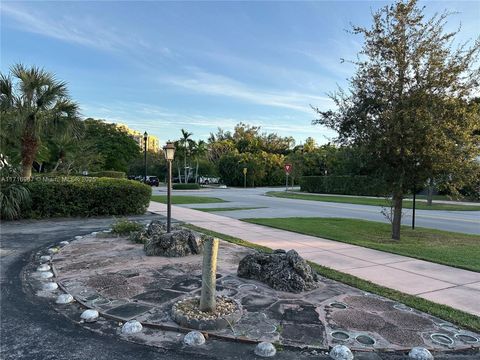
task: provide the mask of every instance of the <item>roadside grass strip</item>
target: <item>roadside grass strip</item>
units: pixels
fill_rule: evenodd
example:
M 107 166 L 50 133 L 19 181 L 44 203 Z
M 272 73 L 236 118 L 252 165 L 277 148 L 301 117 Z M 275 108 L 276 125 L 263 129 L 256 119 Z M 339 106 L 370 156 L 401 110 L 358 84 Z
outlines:
M 181 205 L 182 204 L 194 204 L 215 203 L 223 203 L 227 201 L 214 197 L 193 196 L 183 195 L 176 195 L 171 198 L 173 204 Z M 158 202 L 166 204 L 167 202 L 167 195 L 153 195 L 151 198 L 152 201 Z
M 389 199 L 363 197 L 361 196 L 346 196 L 324 195 L 292 193 L 286 192 L 271 191 L 266 193 L 267 196 L 291 199 L 315 201 L 323 202 L 344 203 L 362 205 L 378 206 L 387 207 L 391 205 Z M 441 203 L 434 203 L 430 206 L 424 201 L 416 201 L 416 209 L 421 210 L 459 211 L 480 211 L 480 206 L 472 205 L 447 204 Z M 402 206 L 407 209 L 411 209 L 413 206 L 413 202 L 409 199 L 405 199 Z
M 418 227 L 413 230 L 407 226 L 402 226 L 400 241 L 391 240 L 391 224 L 357 219 L 334 218 L 251 218 L 241 220 L 247 222 L 332 240 L 357 245 L 382 251 L 424 260 L 473 271 L 480 272 L 480 236 Z
M 261 209 L 266 207 L 219 207 L 217 208 L 193 208 L 191 209 L 200 211 L 209 212 L 214 212 L 231 211 L 250 210 L 257 209 Z
M 317 273 L 322 276 L 351 286 L 370 293 L 382 296 L 389 299 L 400 302 L 408 306 L 450 322 L 477 332 L 480 331 L 480 317 L 443 305 L 411 295 L 405 294 L 396 290 L 390 289 L 342 272 L 325 267 L 309 261 L 308 262 Z M 265 252 L 272 252 L 273 250 L 267 247 L 259 245 L 234 237 L 189 224 L 184 224 L 183 226 L 217 238 L 242 246 Z

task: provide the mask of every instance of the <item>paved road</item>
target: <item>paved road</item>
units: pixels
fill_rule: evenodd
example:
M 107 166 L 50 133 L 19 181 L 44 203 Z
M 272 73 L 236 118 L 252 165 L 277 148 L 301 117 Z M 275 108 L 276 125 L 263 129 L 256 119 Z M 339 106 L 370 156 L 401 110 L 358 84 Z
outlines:
M 233 207 L 265 207 L 261 209 L 234 211 L 226 211 L 218 214 L 238 219 L 247 218 L 304 217 L 333 217 L 352 218 L 386 222 L 386 218 L 381 214 L 381 207 L 375 206 L 348 204 L 279 198 L 264 196 L 267 191 L 282 191 L 284 188 L 264 188 L 246 189 L 230 188 L 228 189 L 208 189 L 197 191 L 174 191 L 174 194 L 218 197 L 228 201 L 228 203 L 202 204 L 190 204 L 181 206 L 192 208 Z M 450 211 L 416 210 L 416 226 L 475 234 L 480 234 L 480 211 Z M 404 209 L 403 224 L 411 225 L 411 209 Z M 154 194 L 165 194 L 165 188 L 154 188 Z

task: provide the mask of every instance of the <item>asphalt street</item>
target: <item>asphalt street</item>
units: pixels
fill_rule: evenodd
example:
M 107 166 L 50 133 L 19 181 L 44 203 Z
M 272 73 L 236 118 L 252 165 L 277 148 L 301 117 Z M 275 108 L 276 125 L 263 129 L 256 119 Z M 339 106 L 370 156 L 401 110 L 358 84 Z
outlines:
M 213 188 L 202 189 L 204 190 L 176 191 L 172 194 L 217 197 L 229 202 L 221 203 L 179 205 L 191 208 L 245 207 L 263 207 L 259 209 L 227 211 L 220 212 L 216 214 L 239 219 L 247 218 L 309 217 L 328 217 L 351 218 L 385 222 L 389 221 L 381 214 L 382 208 L 378 206 L 361 205 L 280 198 L 265 196 L 267 191 L 283 191 L 285 188 L 229 188 L 225 189 Z M 480 234 L 480 211 L 452 211 L 416 210 L 416 226 L 429 228 L 474 234 Z M 402 223 L 410 226 L 412 219 L 412 210 L 404 209 Z M 165 187 L 154 188 L 154 194 L 165 194 Z
M 29 221 L 2 223 L 0 257 L 1 261 L 0 280 L 1 292 L 0 305 L 1 322 L 0 345 L 0 358 L 6 360 L 53 360 L 96 360 L 167 359 L 172 360 L 191 359 L 191 356 L 152 348 L 123 341 L 117 337 L 97 334 L 83 328 L 54 311 L 48 300 L 36 297 L 23 290 L 21 278 L 23 267 L 30 261 L 31 257 L 38 249 L 63 240 L 71 240 L 74 236 L 108 228 L 112 221 L 111 218 L 96 219 L 37 221 Z M 198 359 L 208 359 L 199 355 Z M 141 218 L 153 218 L 151 216 Z

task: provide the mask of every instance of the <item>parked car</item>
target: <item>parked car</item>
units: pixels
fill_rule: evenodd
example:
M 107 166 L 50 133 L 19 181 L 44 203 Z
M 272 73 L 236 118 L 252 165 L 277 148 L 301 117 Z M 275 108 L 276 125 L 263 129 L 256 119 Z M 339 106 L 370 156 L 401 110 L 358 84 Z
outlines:
M 146 179 L 146 184 L 150 185 L 151 186 L 159 186 L 159 178 L 156 176 L 147 176 Z
M 199 183 L 202 184 L 206 185 L 213 184 L 217 184 L 219 183 L 219 179 L 218 177 L 208 176 L 202 176 L 200 177 L 199 178 Z

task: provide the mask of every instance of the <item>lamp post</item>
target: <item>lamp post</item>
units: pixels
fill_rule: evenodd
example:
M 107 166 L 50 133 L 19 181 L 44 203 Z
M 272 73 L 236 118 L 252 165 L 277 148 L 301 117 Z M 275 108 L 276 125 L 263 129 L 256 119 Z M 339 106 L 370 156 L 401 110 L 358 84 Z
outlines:
M 144 135 L 144 172 L 144 182 L 146 185 L 147 179 L 147 146 L 148 134 L 145 130 Z
M 174 144 L 172 142 L 168 141 L 166 145 L 163 148 L 165 156 L 167 163 L 167 232 L 170 233 L 171 229 L 171 201 L 172 179 L 172 162 L 174 158 L 175 148 Z

